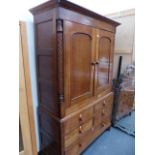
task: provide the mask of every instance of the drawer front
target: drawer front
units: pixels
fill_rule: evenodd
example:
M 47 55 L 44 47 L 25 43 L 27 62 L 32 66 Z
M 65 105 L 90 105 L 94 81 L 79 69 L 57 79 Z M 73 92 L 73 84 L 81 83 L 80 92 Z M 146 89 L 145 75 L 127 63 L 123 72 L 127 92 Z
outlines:
M 88 131 L 82 136 L 67 150 L 65 155 L 78 155 L 86 149 L 86 146 L 87 148 L 89 144 L 100 134 L 101 134 L 101 130 L 102 132 L 105 128 L 106 130 L 106 127 L 99 126 L 97 127 L 93 130 L 90 130 Z
M 85 110 L 80 113 L 79 113 L 66 121 L 67 122 L 64 122 L 65 135 L 71 132 L 75 129 L 79 127 L 79 126 L 93 117 L 93 107 L 92 107 L 90 108 L 89 108 Z
M 87 132 L 84 136 L 79 139 L 79 145 L 80 153 L 88 146 L 93 138 L 93 134 L 92 130 L 91 130 Z
M 65 148 L 66 148 L 72 144 L 74 142 L 81 136 L 86 132 L 92 128 L 93 124 L 93 120 L 92 119 L 90 120 L 82 125 L 81 125 L 77 128 L 72 131 L 72 132 L 67 134 L 66 136 L 65 134 Z
M 68 148 L 70 149 L 67 149 L 65 155 L 79 155 L 90 143 L 92 139 L 93 141 L 94 135 L 93 134 L 93 130 L 88 130 L 90 131 L 87 131 L 84 135 L 79 138 L 78 139 L 73 145 Z
M 94 123 L 96 127 L 97 126 L 101 124 L 103 124 L 103 125 L 109 122 L 111 122 L 112 109 L 113 101 L 113 93 L 110 94 L 102 100 L 96 105 L 95 106 L 95 119 Z
M 107 124 L 103 126 L 102 124 L 101 124 L 93 129 L 94 130 L 89 130 L 84 136 L 80 137 L 78 143 L 79 149 L 79 153 L 80 153 L 85 150 L 87 146 L 88 148 L 89 143 L 90 145 L 92 141 L 104 131 L 110 126 L 110 123 L 107 123 Z
M 66 151 L 65 150 L 65 155 L 79 155 L 79 146 L 80 145 L 76 144 L 74 145 L 69 149 Z

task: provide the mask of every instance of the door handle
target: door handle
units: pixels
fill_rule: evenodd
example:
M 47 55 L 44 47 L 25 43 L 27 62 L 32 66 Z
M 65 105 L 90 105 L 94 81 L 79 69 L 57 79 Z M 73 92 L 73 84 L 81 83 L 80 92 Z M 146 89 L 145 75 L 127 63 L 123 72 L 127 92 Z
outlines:
M 91 62 L 91 65 L 98 65 L 99 63 L 99 61 L 95 61 L 97 62 Z
M 97 63 L 95 62 L 91 62 L 91 65 L 95 65 Z
M 100 64 L 99 63 L 99 61 L 96 61 L 96 65 Z

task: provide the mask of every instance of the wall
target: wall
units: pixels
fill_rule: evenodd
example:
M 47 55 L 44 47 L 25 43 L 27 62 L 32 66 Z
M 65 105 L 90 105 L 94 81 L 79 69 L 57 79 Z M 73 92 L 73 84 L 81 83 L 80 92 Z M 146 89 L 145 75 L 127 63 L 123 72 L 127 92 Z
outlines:
M 19 8 L 20 14 L 20 15 L 19 19 L 26 22 L 27 24 L 27 31 L 29 55 L 30 70 L 32 90 L 32 97 L 33 99 L 35 124 L 36 130 L 37 144 L 38 152 L 39 150 L 39 137 L 38 130 L 37 111 L 38 104 L 37 91 L 36 74 L 35 55 L 35 49 L 34 44 L 35 46 L 34 35 L 34 31 L 33 18 L 32 14 L 28 11 L 29 9 L 42 3 L 48 0 L 22 0 Z M 130 0 L 126 0 L 124 3 L 124 0 L 112 1 L 104 1 L 106 2 L 105 4 L 103 0 L 104 5 L 101 5 L 101 1 L 97 0 L 84 0 L 86 1 L 80 0 L 69 0 L 71 1 L 85 7 L 98 13 L 102 15 L 107 14 L 121 10 L 132 8 L 134 3 Z M 113 4 L 113 5 L 110 4 L 114 3 Z M 113 7 L 114 6 L 116 7 Z
M 113 77 L 114 78 L 116 78 L 118 65 L 119 57 L 119 56 L 123 56 L 122 63 L 122 67 L 121 71 L 122 73 L 125 69 L 127 65 L 132 64 L 135 62 L 135 51 L 134 46 L 135 28 L 135 10 L 133 9 L 129 10 L 128 10 L 115 13 L 107 15 L 107 17 L 108 17 L 117 21 L 121 23 L 121 25 L 117 27 L 116 38 L 115 46 L 114 57 Z
M 32 96 L 33 102 L 34 116 L 36 132 L 37 144 L 37 151 L 39 151 L 39 135 L 38 131 L 37 109 L 38 105 L 37 90 L 36 73 L 35 55 L 35 48 L 34 31 L 33 17 L 32 15 L 28 10 L 33 7 L 47 0 L 33 0 L 31 1 L 23 1 L 23 2 L 20 8 L 20 14 L 19 18 L 21 21 L 25 21 L 26 23 L 27 30 L 28 46 L 29 57 L 30 71 L 31 84 L 32 90 Z
M 99 14 L 104 15 L 116 12 L 119 12 L 123 10 L 127 10 L 131 8 L 135 8 L 135 1 L 133 0 L 68 0 L 74 3 L 78 3 L 77 4 L 89 9 L 93 11 L 98 13 Z

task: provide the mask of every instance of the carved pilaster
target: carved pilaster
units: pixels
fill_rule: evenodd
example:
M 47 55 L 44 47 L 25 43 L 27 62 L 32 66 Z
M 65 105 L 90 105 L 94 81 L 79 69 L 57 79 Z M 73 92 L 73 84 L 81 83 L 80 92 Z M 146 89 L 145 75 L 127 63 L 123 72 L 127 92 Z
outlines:
M 58 82 L 59 80 L 58 85 L 59 85 L 58 88 L 59 88 L 58 93 L 58 101 L 59 103 L 63 103 L 64 101 L 64 70 L 63 66 L 64 66 L 63 64 L 64 60 L 63 45 L 63 21 L 58 19 L 57 22 L 57 48 L 58 64 Z

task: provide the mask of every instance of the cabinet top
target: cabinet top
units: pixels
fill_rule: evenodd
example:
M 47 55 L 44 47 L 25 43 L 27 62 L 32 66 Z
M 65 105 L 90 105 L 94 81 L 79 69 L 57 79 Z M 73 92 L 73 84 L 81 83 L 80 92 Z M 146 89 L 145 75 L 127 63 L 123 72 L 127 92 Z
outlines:
M 78 5 L 73 3 L 66 0 L 50 0 L 31 9 L 30 8 L 30 12 L 34 15 L 39 13 L 40 12 L 45 11 L 43 10 L 48 10 L 52 8 L 59 7 L 67 8 L 67 9 L 75 11 L 81 14 L 95 18 L 102 21 L 102 20 L 115 26 L 117 26 L 121 24 L 104 16 L 98 14 L 92 11 Z

